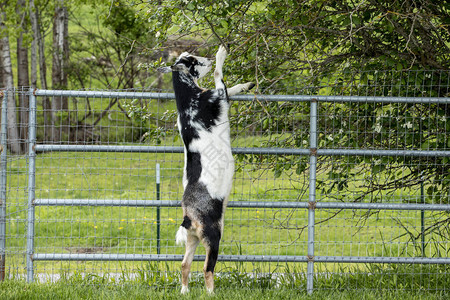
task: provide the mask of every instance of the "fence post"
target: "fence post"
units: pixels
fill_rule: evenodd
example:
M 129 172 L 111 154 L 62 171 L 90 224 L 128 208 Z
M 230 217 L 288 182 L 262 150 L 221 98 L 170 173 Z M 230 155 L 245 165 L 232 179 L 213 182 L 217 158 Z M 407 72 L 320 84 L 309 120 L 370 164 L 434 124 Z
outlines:
M 307 267 L 307 293 L 311 295 L 313 291 L 314 271 L 314 242 L 315 219 L 316 197 L 316 180 L 317 148 L 317 104 L 318 104 L 316 99 L 312 99 L 310 107 L 310 163 L 309 186 L 309 194 L 308 217 L 308 233 L 307 256 L 308 260 Z
M 0 99 L 2 96 L 1 124 L 0 151 L 1 151 L 0 166 L 1 171 L 0 172 L 0 281 L 3 281 L 5 279 L 6 255 L 6 202 L 7 164 L 7 94 L 7 90 L 3 91 L 5 92 L 0 91 Z
M 160 206 L 157 206 L 156 210 L 157 228 L 157 254 L 160 254 Z M 156 200 L 160 200 L 160 165 L 158 162 L 156 165 Z
M 35 195 L 35 162 L 36 154 L 35 150 L 36 136 L 36 100 L 34 90 L 30 88 L 29 107 L 29 132 L 28 136 L 29 140 L 29 150 L 28 189 L 28 206 L 27 229 L 27 282 L 33 282 L 34 271 L 33 266 L 34 242 L 35 209 L 34 205 Z
M 421 243 L 422 257 L 425 257 L 425 220 L 425 211 L 423 210 L 421 210 Z M 421 193 L 421 203 L 424 204 L 425 204 L 424 190 L 424 179 L 422 175 L 421 177 L 421 189 L 420 187 Z

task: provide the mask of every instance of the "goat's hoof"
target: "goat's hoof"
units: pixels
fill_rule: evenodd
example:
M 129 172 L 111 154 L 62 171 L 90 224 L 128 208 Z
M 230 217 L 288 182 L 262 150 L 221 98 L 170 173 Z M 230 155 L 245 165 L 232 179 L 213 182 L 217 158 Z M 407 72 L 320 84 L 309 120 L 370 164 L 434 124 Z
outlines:
M 245 89 L 250 90 L 254 87 L 255 87 L 255 84 L 252 82 L 248 82 L 247 84 L 246 82 L 247 88 Z
M 225 47 L 221 45 L 220 44 L 218 51 L 216 55 L 216 61 L 224 61 L 227 55 L 227 51 Z
M 182 286 L 181 290 L 181 294 L 184 295 L 188 293 L 189 291 L 188 287 L 186 286 Z

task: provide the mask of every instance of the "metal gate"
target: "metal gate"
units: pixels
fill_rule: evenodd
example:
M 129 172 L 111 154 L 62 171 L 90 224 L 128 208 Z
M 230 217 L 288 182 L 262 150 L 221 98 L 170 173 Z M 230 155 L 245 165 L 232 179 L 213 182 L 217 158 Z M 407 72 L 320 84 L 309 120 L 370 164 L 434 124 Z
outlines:
M 313 268 L 316 263 L 352 263 L 435 264 L 450 264 L 450 257 L 433 257 L 402 255 L 397 256 L 361 255 L 321 255 L 322 251 L 318 254 L 314 247 L 318 244 L 316 226 L 322 222 L 317 220 L 316 216 L 319 211 L 333 210 L 402 211 L 415 211 L 419 212 L 434 211 L 450 211 L 450 204 L 444 202 L 422 203 L 420 199 L 413 203 L 407 203 L 403 200 L 382 202 L 374 201 L 333 201 L 332 198 L 317 197 L 318 157 L 329 157 L 330 161 L 335 157 L 366 157 L 371 160 L 377 160 L 386 157 L 424 157 L 429 158 L 450 157 L 450 149 L 369 149 L 324 147 L 319 145 L 318 133 L 324 133 L 320 136 L 327 138 L 327 134 L 319 128 L 324 120 L 332 115 L 322 117 L 319 113 L 319 105 L 336 105 L 344 103 L 366 104 L 377 103 L 386 105 L 403 103 L 431 105 L 435 104 L 450 105 L 450 98 L 424 97 L 335 96 L 285 95 L 242 95 L 233 97 L 231 101 L 243 103 L 302 103 L 309 107 L 309 118 L 308 145 L 303 148 L 263 147 L 234 147 L 232 152 L 236 155 L 291 157 L 309 157 L 307 166 L 303 169 L 307 170 L 308 194 L 307 201 L 299 197 L 285 201 L 281 200 L 265 201 L 229 201 L 229 209 L 283 209 L 302 210 L 307 212 L 307 230 L 306 251 L 295 255 L 255 254 L 220 254 L 219 261 L 225 262 L 286 262 L 307 263 L 307 292 L 312 293 L 314 279 L 318 272 Z M 115 145 L 63 143 L 37 143 L 37 99 L 48 97 L 64 97 L 76 99 L 150 99 L 169 100 L 174 99 L 173 93 L 133 92 L 87 91 L 30 90 L 28 94 L 30 102 L 28 144 L 28 191 L 26 250 L 26 268 L 27 280 L 31 282 L 35 278 L 34 263 L 43 261 L 182 261 L 183 254 L 161 254 L 160 219 L 156 219 L 157 233 L 157 252 L 152 254 L 138 253 L 73 253 L 41 252 L 35 250 L 35 235 L 36 209 L 47 207 L 110 207 L 157 208 L 158 216 L 161 208 L 174 208 L 180 206 L 180 201 L 160 199 L 159 188 L 161 177 L 158 163 L 154 183 L 159 187 L 154 199 L 78 198 L 42 198 L 36 196 L 36 180 L 40 175 L 36 171 L 36 158 L 39 153 L 77 152 L 88 153 L 183 153 L 182 146 L 153 145 Z M 0 196 L 2 200 L 6 199 L 6 97 L 4 97 L 2 108 L 2 175 Z M 5 241 L 6 233 L 6 203 L 2 201 L 0 229 L 0 252 L 4 258 L 6 251 Z M 204 255 L 196 255 L 195 261 L 204 261 Z M 441 241 L 444 247 L 448 247 L 445 241 Z

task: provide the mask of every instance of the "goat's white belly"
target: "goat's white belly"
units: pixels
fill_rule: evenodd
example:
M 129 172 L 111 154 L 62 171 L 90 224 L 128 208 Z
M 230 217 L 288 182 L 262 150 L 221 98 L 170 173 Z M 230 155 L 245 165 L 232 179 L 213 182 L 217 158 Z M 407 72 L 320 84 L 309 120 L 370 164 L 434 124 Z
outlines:
M 199 152 L 201 155 L 202 170 L 199 181 L 205 185 L 210 195 L 214 198 L 227 200 L 228 197 L 231 191 L 233 175 L 234 175 L 234 159 L 231 151 L 229 133 L 229 127 L 225 126 L 219 126 L 218 128 L 214 128 L 212 132 L 204 131 L 199 132 L 200 138 L 193 140 L 189 150 Z

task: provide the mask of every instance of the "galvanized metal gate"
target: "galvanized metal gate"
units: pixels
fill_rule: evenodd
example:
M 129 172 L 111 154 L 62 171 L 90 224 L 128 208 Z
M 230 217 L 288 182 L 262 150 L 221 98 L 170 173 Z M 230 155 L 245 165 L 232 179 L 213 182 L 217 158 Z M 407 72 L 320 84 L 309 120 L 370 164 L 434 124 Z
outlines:
M 450 104 L 450 98 L 420 97 L 387 97 L 353 96 L 260 95 L 256 98 L 271 102 L 308 102 L 310 107 L 309 147 L 303 149 L 281 148 L 233 148 L 233 154 L 309 156 L 309 201 L 275 201 L 271 202 L 245 201 L 230 201 L 229 208 L 289 208 L 304 209 L 308 211 L 307 238 L 307 252 L 302 255 L 219 255 L 219 261 L 286 262 L 307 263 L 307 292 L 313 293 L 314 263 L 379 263 L 434 264 L 450 264 L 450 257 L 402 257 L 350 256 L 320 256 L 315 254 L 315 218 L 317 210 L 330 209 L 359 210 L 401 210 L 424 211 L 450 211 L 450 204 L 388 203 L 318 202 L 316 198 L 316 169 L 318 156 L 359 156 L 382 157 L 386 156 L 435 157 L 450 157 L 450 150 L 379 150 L 357 149 L 327 149 L 318 147 L 317 135 L 319 122 L 318 107 L 321 103 L 341 103 L 345 102 L 362 103 L 433 103 Z M 78 97 L 132 99 L 175 99 L 172 93 L 73 91 L 39 90 L 29 90 L 30 108 L 29 116 L 28 191 L 27 246 L 27 279 L 30 283 L 34 278 L 34 262 L 41 261 L 182 261 L 182 255 L 172 254 L 117 254 L 95 253 L 37 253 L 34 246 L 35 228 L 35 208 L 49 206 L 121 206 L 144 207 L 180 207 L 180 201 L 154 200 L 80 199 L 59 199 L 35 198 L 36 172 L 35 159 L 37 153 L 52 152 L 97 152 L 162 153 L 183 153 L 183 147 L 159 146 L 82 145 L 36 144 L 36 97 Z M 5 256 L 5 228 L 6 166 L 6 97 L 4 97 L 2 108 L 2 175 L 0 183 L 0 196 L 2 203 L 0 226 L 0 255 Z M 233 97 L 232 101 L 254 101 L 255 95 L 242 95 Z M 204 260 L 204 256 L 196 255 L 195 260 Z

